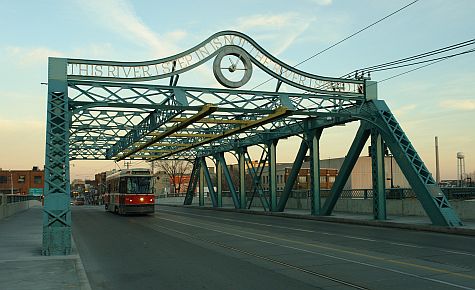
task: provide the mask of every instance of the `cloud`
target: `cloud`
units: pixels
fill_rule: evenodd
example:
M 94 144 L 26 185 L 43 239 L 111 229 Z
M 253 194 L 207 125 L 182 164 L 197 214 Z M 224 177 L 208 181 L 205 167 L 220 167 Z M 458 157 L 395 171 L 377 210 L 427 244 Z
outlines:
M 45 63 L 48 57 L 63 57 L 64 53 L 62 52 L 43 47 L 33 47 L 33 48 L 15 47 L 11 46 L 4 49 L 7 55 L 11 58 L 18 59 L 17 63 L 23 65 L 35 65 L 41 63 Z
M 4 53 L 8 56 L 8 59 L 16 64 L 19 64 L 23 66 L 34 66 L 47 64 L 48 57 L 65 57 L 72 58 L 76 57 L 81 58 L 87 57 L 88 58 L 98 58 L 109 57 L 113 48 L 110 43 L 105 43 L 101 44 L 97 43 L 95 44 L 91 44 L 69 51 L 60 51 L 44 47 L 24 47 L 10 46 L 3 48 Z
M 255 37 L 262 40 L 265 39 L 267 43 L 273 43 L 273 48 L 271 50 L 274 55 L 282 54 L 288 48 L 305 32 L 316 19 L 314 16 L 309 17 L 309 16 L 293 12 L 287 12 L 289 13 L 275 14 L 257 14 L 238 18 L 235 28 L 239 31 L 252 32 L 253 35 L 258 35 Z
M 295 13 L 287 13 L 285 14 L 279 14 L 275 15 L 271 14 L 258 14 L 245 17 L 238 18 L 238 25 L 240 29 L 245 30 L 258 28 L 262 28 L 262 27 L 266 28 L 271 27 L 277 29 L 291 25 L 293 20 L 297 18 L 298 15 Z
M 401 116 L 410 112 L 417 108 L 417 105 L 415 104 L 409 104 L 398 108 L 394 110 L 393 111 L 396 116 Z
M 332 4 L 333 0 L 312 0 L 310 1 L 318 5 L 323 6 L 327 6 Z
M 179 30 L 169 33 L 162 37 L 157 34 L 144 23 L 136 13 L 133 7 L 126 0 L 104 0 L 100 1 L 90 0 L 78 2 L 78 6 L 85 10 L 96 21 L 102 26 L 126 39 L 134 43 L 138 43 L 150 48 L 153 52 L 153 56 L 168 56 L 177 52 L 177 48 L 173 45 L 173 41 L 181 40 L 186 35 L 186 32 Z
M 177 30 L 175 31 L 169 32 L 165 34 L 165 38 L 174 41 L 179 41 L 186 38 L 188 35 L 188 33 L 186 31 L 182 30 Z
M 456 99 L 441 101 L 439 104 L 440 107 L 447 108 L 454 110 L 461 111 L 470 111 L 475 110 L 475 98 L 473 99 Z

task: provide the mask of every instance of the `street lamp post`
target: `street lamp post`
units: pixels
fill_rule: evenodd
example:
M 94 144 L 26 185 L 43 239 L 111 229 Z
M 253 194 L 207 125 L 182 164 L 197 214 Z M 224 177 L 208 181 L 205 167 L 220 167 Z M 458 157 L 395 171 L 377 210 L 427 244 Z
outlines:
M 394 188 L 393 175 L 393 156 L 391 153 L 390 158 L 391 156 L 390 161 L 390 172 L 391 176 L 390 187 L 393 188 Z
M 11 170 L 10 170 L 11 184 L 11 193 L 13 196 L 13 174 Z

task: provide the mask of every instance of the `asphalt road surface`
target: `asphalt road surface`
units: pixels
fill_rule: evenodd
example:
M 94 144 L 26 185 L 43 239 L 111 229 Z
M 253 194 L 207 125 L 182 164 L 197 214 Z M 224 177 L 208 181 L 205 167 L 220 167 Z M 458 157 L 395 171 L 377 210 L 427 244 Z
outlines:
M 104 211 L 102 207 L 80 206 L 73 208 L 73 236 L 90 282 L 92 289 L 475 289 L 475 237 L 470 237 L 435 233 L 324 222 L 189 208 L 159 206 L 153 216 L 120 216 Z

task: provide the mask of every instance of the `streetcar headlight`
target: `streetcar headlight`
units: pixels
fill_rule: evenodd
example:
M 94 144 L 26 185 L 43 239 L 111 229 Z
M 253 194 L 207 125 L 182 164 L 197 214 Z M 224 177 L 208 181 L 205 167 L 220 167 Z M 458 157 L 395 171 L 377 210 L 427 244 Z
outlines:
M 131 202 L 134 200 L 130 199 L 128 200 Z
M 153 200 L 151 197 L 150 201 L 152 202 Z
M 141 196 L 140 201 L 143 202 L 144 200 L 143 196 L 142 198 Z

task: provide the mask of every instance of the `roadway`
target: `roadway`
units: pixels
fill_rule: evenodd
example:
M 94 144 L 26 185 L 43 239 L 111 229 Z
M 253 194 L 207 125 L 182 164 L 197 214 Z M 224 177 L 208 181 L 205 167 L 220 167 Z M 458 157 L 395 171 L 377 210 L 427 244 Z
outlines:
M 475 289 L 475 237 L 325 222 L 190 208 L 159 206 L 153 216 L 118 216 L 104 211 L 102 207 L 83 206 L 72 208 L 73 226 L 73 235 L 92 289 L 420 289 Z

